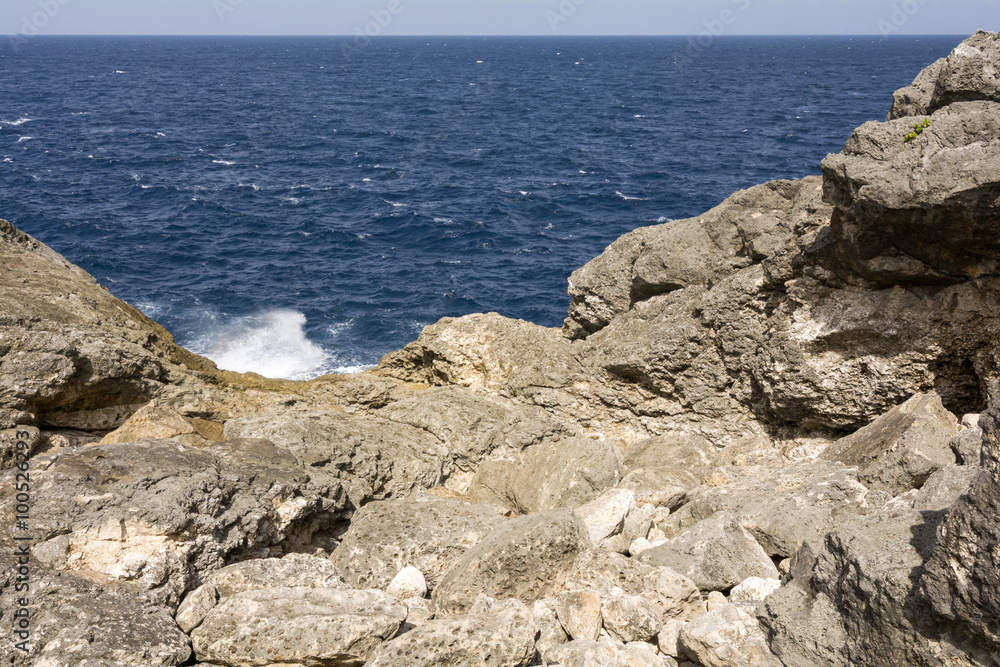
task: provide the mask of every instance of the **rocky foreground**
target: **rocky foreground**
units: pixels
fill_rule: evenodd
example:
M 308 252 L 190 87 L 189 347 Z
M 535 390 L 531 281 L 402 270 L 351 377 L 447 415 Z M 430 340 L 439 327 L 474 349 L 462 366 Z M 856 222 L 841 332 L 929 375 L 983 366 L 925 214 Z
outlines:
M 175 345 L 166 331 L 111 295 L 80 269 L 6 222 L 0 221 L 0 651 L 3 665 L 106 667 L 160 665 L 419 667 L 423 665 L 608 667 L 995 666 L 1000 660 L 1000 35 L 980 31 L 898 93 L 887 121 L 866 123 L 823 166 L 823 177 L 772 182 L 739 192 L 701 217 L 636 230 L 570 277 L 572 306 L 562 331 L 489 314 L 442 320 L 368 373 L 296 383 L 225 372 Z M 904 137 L 927 118 L 931 123 L 910 141 Z

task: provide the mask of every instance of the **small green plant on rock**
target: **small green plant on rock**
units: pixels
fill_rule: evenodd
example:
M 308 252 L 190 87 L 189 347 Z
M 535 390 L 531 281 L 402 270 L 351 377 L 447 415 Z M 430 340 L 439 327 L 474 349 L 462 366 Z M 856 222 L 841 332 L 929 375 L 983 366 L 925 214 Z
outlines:
M 913 125 L 913 131 L 905 135 L 904 142 L 909 142 L 915 139 L 927 128 L 931 126 L 931 122 L 930 119 L 925 119 L 921 122 Z

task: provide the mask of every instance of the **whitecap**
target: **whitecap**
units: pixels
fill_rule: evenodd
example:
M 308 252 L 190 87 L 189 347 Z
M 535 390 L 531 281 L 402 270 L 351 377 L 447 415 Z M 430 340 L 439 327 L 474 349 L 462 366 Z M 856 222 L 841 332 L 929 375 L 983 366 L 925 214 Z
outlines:
M 117 70 L 112 73 L 119 74 L 123 74 L 128 73 L 125 71 Z
M 191 345 L 193 349 L 213 361 L 222 369 L 240 372 L 254 372 L 266 377 L 292 379 L 304 379 L 319 374 L 331 360 L 329 354 L 318 345 L 307 338 L 304 328 L 308 318 L 295 310 L 276 309 L 226 321 Z
M 392 206 L 397 208 L 406 206 L 406 204 L 405 203 L 401 203 L 393 202 L 389 200 L 383 199 L 383 201 L 392 205 Z
M 289 197 L 291 198 L 282 198 L 283 201 L 287 201 L 289 202 L 293 205 L 297 205 L 301 203 L 300 199 L 293 197 Z
M 26 141 L 31 140 L 34 138 L 30 136 L 22 136 L 18 139 L 18 143 Z
M 18 126 L 31 121 L 32 119 L 25 117 L 21 117 L 14 121 L 8 121 L 0 120 L 0 124 L 3 124 L 13 126 Z
M 369 178 L 365 178 L 361 180 L 363 181 L 361 182 L 370 183 L 371 181 L 371 179 Z
M 485 61 L 480 60 L 476 60 L 477 64 L 481 64 Z
M 662 224 L 675 221 L 673 220 L 675 219 L 664 216 L 660 216 L 656 221 L 658 224 Z
M 523 196 L 529 196 L 530 194 L 529 192 L 525 191 L 519 191 L 519 193 Z
M 647 116 L 641 115 L 636 114 L 635 116 L 634 114 L 634 118 L 644 118 Z
M 579 173 L 585 175 L 589 173 L 583 170 L 580 170 Z
M 220 160 L 213 160 L 213 164 L 219 164 L 224 165 L 231 166 L 235 164 L 236 163 L 232 161 Z
M 437 223 L 449 224 L 453 224 L 453 219 L 449 218 L 439 217 L 435 217 L 434 216 L 433 221 Z
M 167 135 L 161 132 L 157 132 L 156 135 L 158 137 L 166 137 Z
M 614 193 L 624 200 L 629 201 L 648 201 L 648 199 L 636 197 L 631 197 L 624 194 L 619 191 L 617 191 Z

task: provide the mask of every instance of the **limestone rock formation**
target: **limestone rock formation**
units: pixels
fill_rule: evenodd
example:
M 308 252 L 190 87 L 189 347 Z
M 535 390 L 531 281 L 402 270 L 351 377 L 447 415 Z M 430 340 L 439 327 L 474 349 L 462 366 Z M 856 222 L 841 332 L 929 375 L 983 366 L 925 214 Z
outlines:
M 535 636 L 537 631 L 531 611 L 520 602 L 509 600 L 480 613 L 432 621 L 381 646 L 366 665 L 370 667 L 429 667 L 439 665 L 479 665 L 483 667 L 525 667 L 531 663 L 535 655 Z
M 307 472 L 296 464 L 292 456 L 264 441 L 232 441 L 197 450 L 172 441 L 144 441 L 137 443 L 93 446 L 36 459 L 31 474 L 34 503 L 30 511 L 34 558 L 51 569 L 73 571 L 96 582 L 127 581 L 142 587 L 147 599 L 175 606 L 185 591 L 232 559 L 284 553 L 296 546 L 325 545 L 328 533 L 344 518 L 346 500 L 340 486 L 312 483 Z M 0 510 L 13 517 L 16 503 L 15 469 L 4 473 L 0 491 Z M 0 537 L 5 550 L 13 551 L 12 533 L 5 531 Z
M 0 221 L 0 515 L 18 514 L 30 470 L 33 643 L 27 654 L 13 647 L 16 634 L 0 636 L 0 652 L 12 667 L 160 665 L 455 665 L 668 666 L 850 666 L 997 667 L 1000 663 L 1000 234 L 1000 35 L 980 31 L 897 93 L 887 122 L 863 124 L 822 167 L 823 175 L 762 184 L 737 193 L 699 217 L 633 230 L 571 276 L 569 317 L 559 330 L 489 314 L 443 319 L 368 373 L 298 383 L 224 372 L 173 344 L 168 334 L 44 245 Z M 0 532 L 0 619 L 14 628 L 20 572 L 14 530 Z
M 352 585 L 362 588 L 385 588 L 404 567 L 412 565 L 422 572 L 432 590 L 449 566 L 507 520 L 492 506 L 426 495 L 418 495 L 407 499 L 368 503 L 354 514 L 349 529 L 331 558 Z
M 528 604 L 561 590 L 577 556 L 591 546 L 585 527 L 571 510 L 555 509 L 513 519 L 505 523 L 455 561 L 445 572 L 432 595 L 438 615 L 457 615 L 469 610 L 479 593 L 494 598 L 515 598 Z

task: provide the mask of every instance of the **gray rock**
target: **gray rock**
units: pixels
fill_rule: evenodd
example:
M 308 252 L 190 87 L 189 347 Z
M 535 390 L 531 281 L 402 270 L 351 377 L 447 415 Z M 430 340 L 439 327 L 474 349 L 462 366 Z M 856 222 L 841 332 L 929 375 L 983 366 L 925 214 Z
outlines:
M 719 450 L 707 439 L 696 434 L 682 434 L 674 433 L 647 439 L 637 443 L 625 453 L 623 463 L 629 470 L 665 468 L 688 474 L 699 480 L 714 467 Z
M 21 426 L 12 429 L 0 430 L 0 470 L 7 470 L 13 468 L 19 463 L 25 463 L 30 461 L 30 457 L 35 453 L 42 441 L 41 431 L 37 428 L 30 426 Z
M 242 561 L 213 572 L 205 581 L 214 588 L 222 599 L 240 593 L 271 588 L 320 588 L 342 590 L 351 588 L 337 567 L 327 559 L 294 552 L 281 558 L 267 558 Z
M 175 607 L 186 590 L 230 560 L 281 554 L 290 549 L 326 546 L 327 535 L 346 515 L 344 491 L 325 482 L 316 484 L 289 454 L 264 441 L 238 441 L 222 443 L 203 449 L 190 448 L 173 441 L 147 441 L 131 444 L 93 446 L 35 459 L 31 473 L 33 500 L 31 515 L 35 559 L 55 570 L 74 570 L 97 581 L 131 581 L 142 587 L 148 599 Z M 12 470 L 0 477 L 0 510 L 13 517 L 16 502 Z M 9 533 L 0 543 L 12 550 Z
M 185 665 L 191 656 L 190 641 L 174 620 L 170 609 L 147 600 L 140 587 L 113 582 L 99 585 L 72 573 L 54 572 L 33 560 L 29 565 L 30 590 L 26 593 L 15 589 L 18 565 L 12 549 L 5 547 L 0 558 L 0 615 L 7 630 L 0 637 L 0 651 L 5 665 L 16 667 L 63 667 L 69 665 L 88 665 L 92 667 L 117 667 L 127 665 L 137 667 Z M 18 619 L 13 618 L 19 608 L 18 599 L 29 598 L 28 653 L 16 648 L 15 644 L 26 639 L 16 635 Z
M 1000 243 L 994 223 L 998 210 L 994 193 L 1000 178 L 1000 131 L 996 122 L 1000 115 L 1000 101 L 955 102 L 931 114 L 932 125 L 908 143 L 903 138 L 921 118 L 903 118 L 882 123 L 870 122 L 859 127 L 848 141 L 842 154 L 828 156 L 823 162 L 825 196 L 836 208 L 831 228 L 831 254 L 818 256 L 821 264 L 849 282 L 853 275 L 880 286 L 954 284 L 973 278 L 998 274 L 997 253 Z
M 680 632 L 679 645 L 689 658 L 707 667 L 782 667 L 782 662 L 771 652 L 751 606 L 747 608 L 742 605 L 723 605 L 688 623 Z
M 893 664 L 944 665 L 981 665 L 960 637 L 953 627 L 932 618 L 929 604 L 920 597 L 918 587 L 925 563 L 935 549 L 938 529 L 963 490 L 954 480 L 968 477 L 967 471 L 954 467 L 937 472 L 938 479 L 923 489 L 898 498 L 876 513 L 855 517 L 827 535 L 815 551 L 806 546 L 793 558 L 792 580 L 766 599 L 758 615 L 774 653 L 789 667 L 817 664 L 856 666 Z
M 406 607 L 379 591 L 338 590 L 334 589 L 273 588 L 240 593 L 228 598 L 215 607 L 201 625 L 192 632 L 192 641 L 198 660 L 238 667 L 277 664 L 318 664 L 347 667 L 363 663 L 380 644 L 393 636 L 408 615 Z
M 507 521 L 493 506 L 422 494 L 418 494 L 410 498 L 369 503 L 355 513 L 349 529 L 331 558 L 352 585 L 359 588 L 385 588 L 404 567 L 412 565 L 422 572 L 430 589 L 434 588 L 447 568 L 467 551 Z
M 773 579 L 780 578 L 774 563 L 756 540 L 740 523 L 736 516 L 727 512 L 720 512 L 711 518 L 702 521 L 662 545 L 643 552 L 638 557 L 641 562 L 651 565 L 668 567 L 691 579 L 701 591 L 726 591 L 751 576 Z
M 565 587 L 570 590 L 593 590 L 607 597 L 617 592 L 644 597 L 658 608 L 662 617 L 668 619 L 688 619 L 701 612 L 702 599 L 698 589 L 691 580 L 666 567 L 654 567 L 616 553 L 593 550 L 580 554 L 566 578 Z
M 949 445 L 951 440 L 960 430 L 957 419 L 942 406 L 940 397 L 936 395 L 917 395 L 857 432 L 834 443 L 821 456 L 825 459 L 859 467 L 859 480 L 870 488 L 882 490 L 895 496 L 912 489 L 919 488 L 936 469 L 955 463 L 955 457 Z
M 327 411 L 310 411 L 294 412 L 286 409 L 272 411 L 227 421 L 225 425 L 225 437 L 229 439 L 246 438 L 266 439 L 292 453 L 302 466 L 340 478 L 347 489 L 353 504 L 359 507 L 371 499 L 384 499 L 422 488 L 431 488 L 444 482 L 449 474 L 451 455 L 440 441 L 425 430 L 371 416 Z
M 175 345 L 169 333 L 133 308 L 115 298 L 92 277 L 43 244 L 0 219 L 0 386 L 5 387 L 0 397 L 0 430 L 19 424 L 98 430 L 115 428 L 170 383 L 202 385 L 196 374 L 216 372 L 212 363 Z
M 528 446 L 574 434 L 540 408 L 505 404 L 478 396 L 467 389 L 451 386 L 430 389 L 395 403 L 378 412 L 379 417 L 425 430 L 439 440 L 452 457 L 447 487 L 464 494 L 477 467 L 489 456 L 518 453 Z
M 338 570 L 328 559 L 302 554 L 289 554 L 282 558 L 268 558 L 247 560 L 217 570 L 207 577 L 206 582 L 188 594 L 178 608 L 175 618 L 182 629 L 188 633 L 202 623 L 212 609 L 221 601 L 236 594 L 273 588 L 324 588 L 342 590 L 351 589 Z
M 815 542 L 846 518 L 864 510 L 869 502 L 868 489 L 858 481 L 858 471 L 840 462 L 808 459 L 781 468 L 762 477 L 751 476 L 714 488 L 700 488 L 691 494 L 690 502 L 686 507 L 693 522 L 707 519 L 717 512 L 726 511 L 737 516 L 741 524 L 751 533 L 769 556 L 790 556 L 806 541 Z
M 979 421 L 984 431 L 983 450 L 984 470 L 974 478 L 968 491 L 954 506 L 938 532 L 938 543 L 926 566 L 920 586 L 922 595 L 930 604 L 939 620 L 959 628 L 968 638 L 965 643 L 992 655 L 994 661 L 1000 650 L 1000 535 L 1000 524 L 997 519 L 1000 514 L 1000 386 L 993 382 L 989 409 Z
M 555 612 L 566 634 L 573 640 L 582 640 L 597 641 L 603 624 L 602 615 L 602 602 L 600 594 L 596 591 L 584 589 L 564 592 L 557 595 L 552 603 Z
M 555 442 L 536 445 L 525 450 L 510 475 L 508 494 L 515 507 L 522 513 L 530 513 L 557 507 L 578 507 L 596 498 L 601 492 L 614 486 L 620 481 L 619 455 L 611 443 L 587 438 L 573 438 Z
M 499 527 L 450 565 L 432 595 L 438 615 L 458 615 L 469 609 L 479 593 L 495 598 L 516 598 L 527 605 L 562 590 L 566 576 L 578 555 L 590 546 L 586 529 L 571 510 L 557 509 L 512 519 Z
M 637 503 L 642 504 L 648 503 L 658 507 L 665 507 L 672 510 L 676 509 L 686 501 L 688 492 L 698 486 L 698 480 L 689 472 L 665 467 L 661 468 L 644 468 L 632 471 L 626 475 L 618 485 L 619 489 L 626 489 L 632 492 Z
M 960 465 L 979 467 L 982 463 L 983 435 L 982 429 L 978 427 L 963 430 L 950 441 L 949 446 L 955 455 L 956 461 Z
M 910 85 L 896 91 L 893 95 L 894 99 L 892 107 L 886 120 L 893 120 L 910 116 L 927 115 L 935 101 L 935 92 L 939 76 L 947 58 L 942 58 L 921 71 Z
M 676 667 L 677 663 L 672 658 L 657 655 L 652 647 L 644 648 L 637 646 L 628 646 L 618 645 L 605 641 L 576 640 L 560 645 L 548 650 L 543 656 L 547 664 L 565 667 Z
M 1000 101 L 1000 86 L 997 82 L 996 70 L 1000 63 L 1000 39 L 997 34 L 980 30 L 962 43 L 947 57 L 937 61 L 920 73 L 912 85 L 895 92 L 893 106 L 888 120 L 907 116 L 925 115 L 958 101 L 984 100 Z
M 531 611 L 515 600 L 507 600 L 482 613 L 431 621 L 381 646 L 365 666 L 370 667 L 428 667 L 442 665 L 458 667 L 525 667 L 531 663 L 535 653 L 535 638 L 538 631 Z
M 604 627 L 611 636 L 625 643 L 634 642 L 648 642 L 654 639 L 662 628 L 663 620 L 661 609 L 645 597 L 638 595 L 630 595 L 617 591 L 601 599 L 601 613 Z

